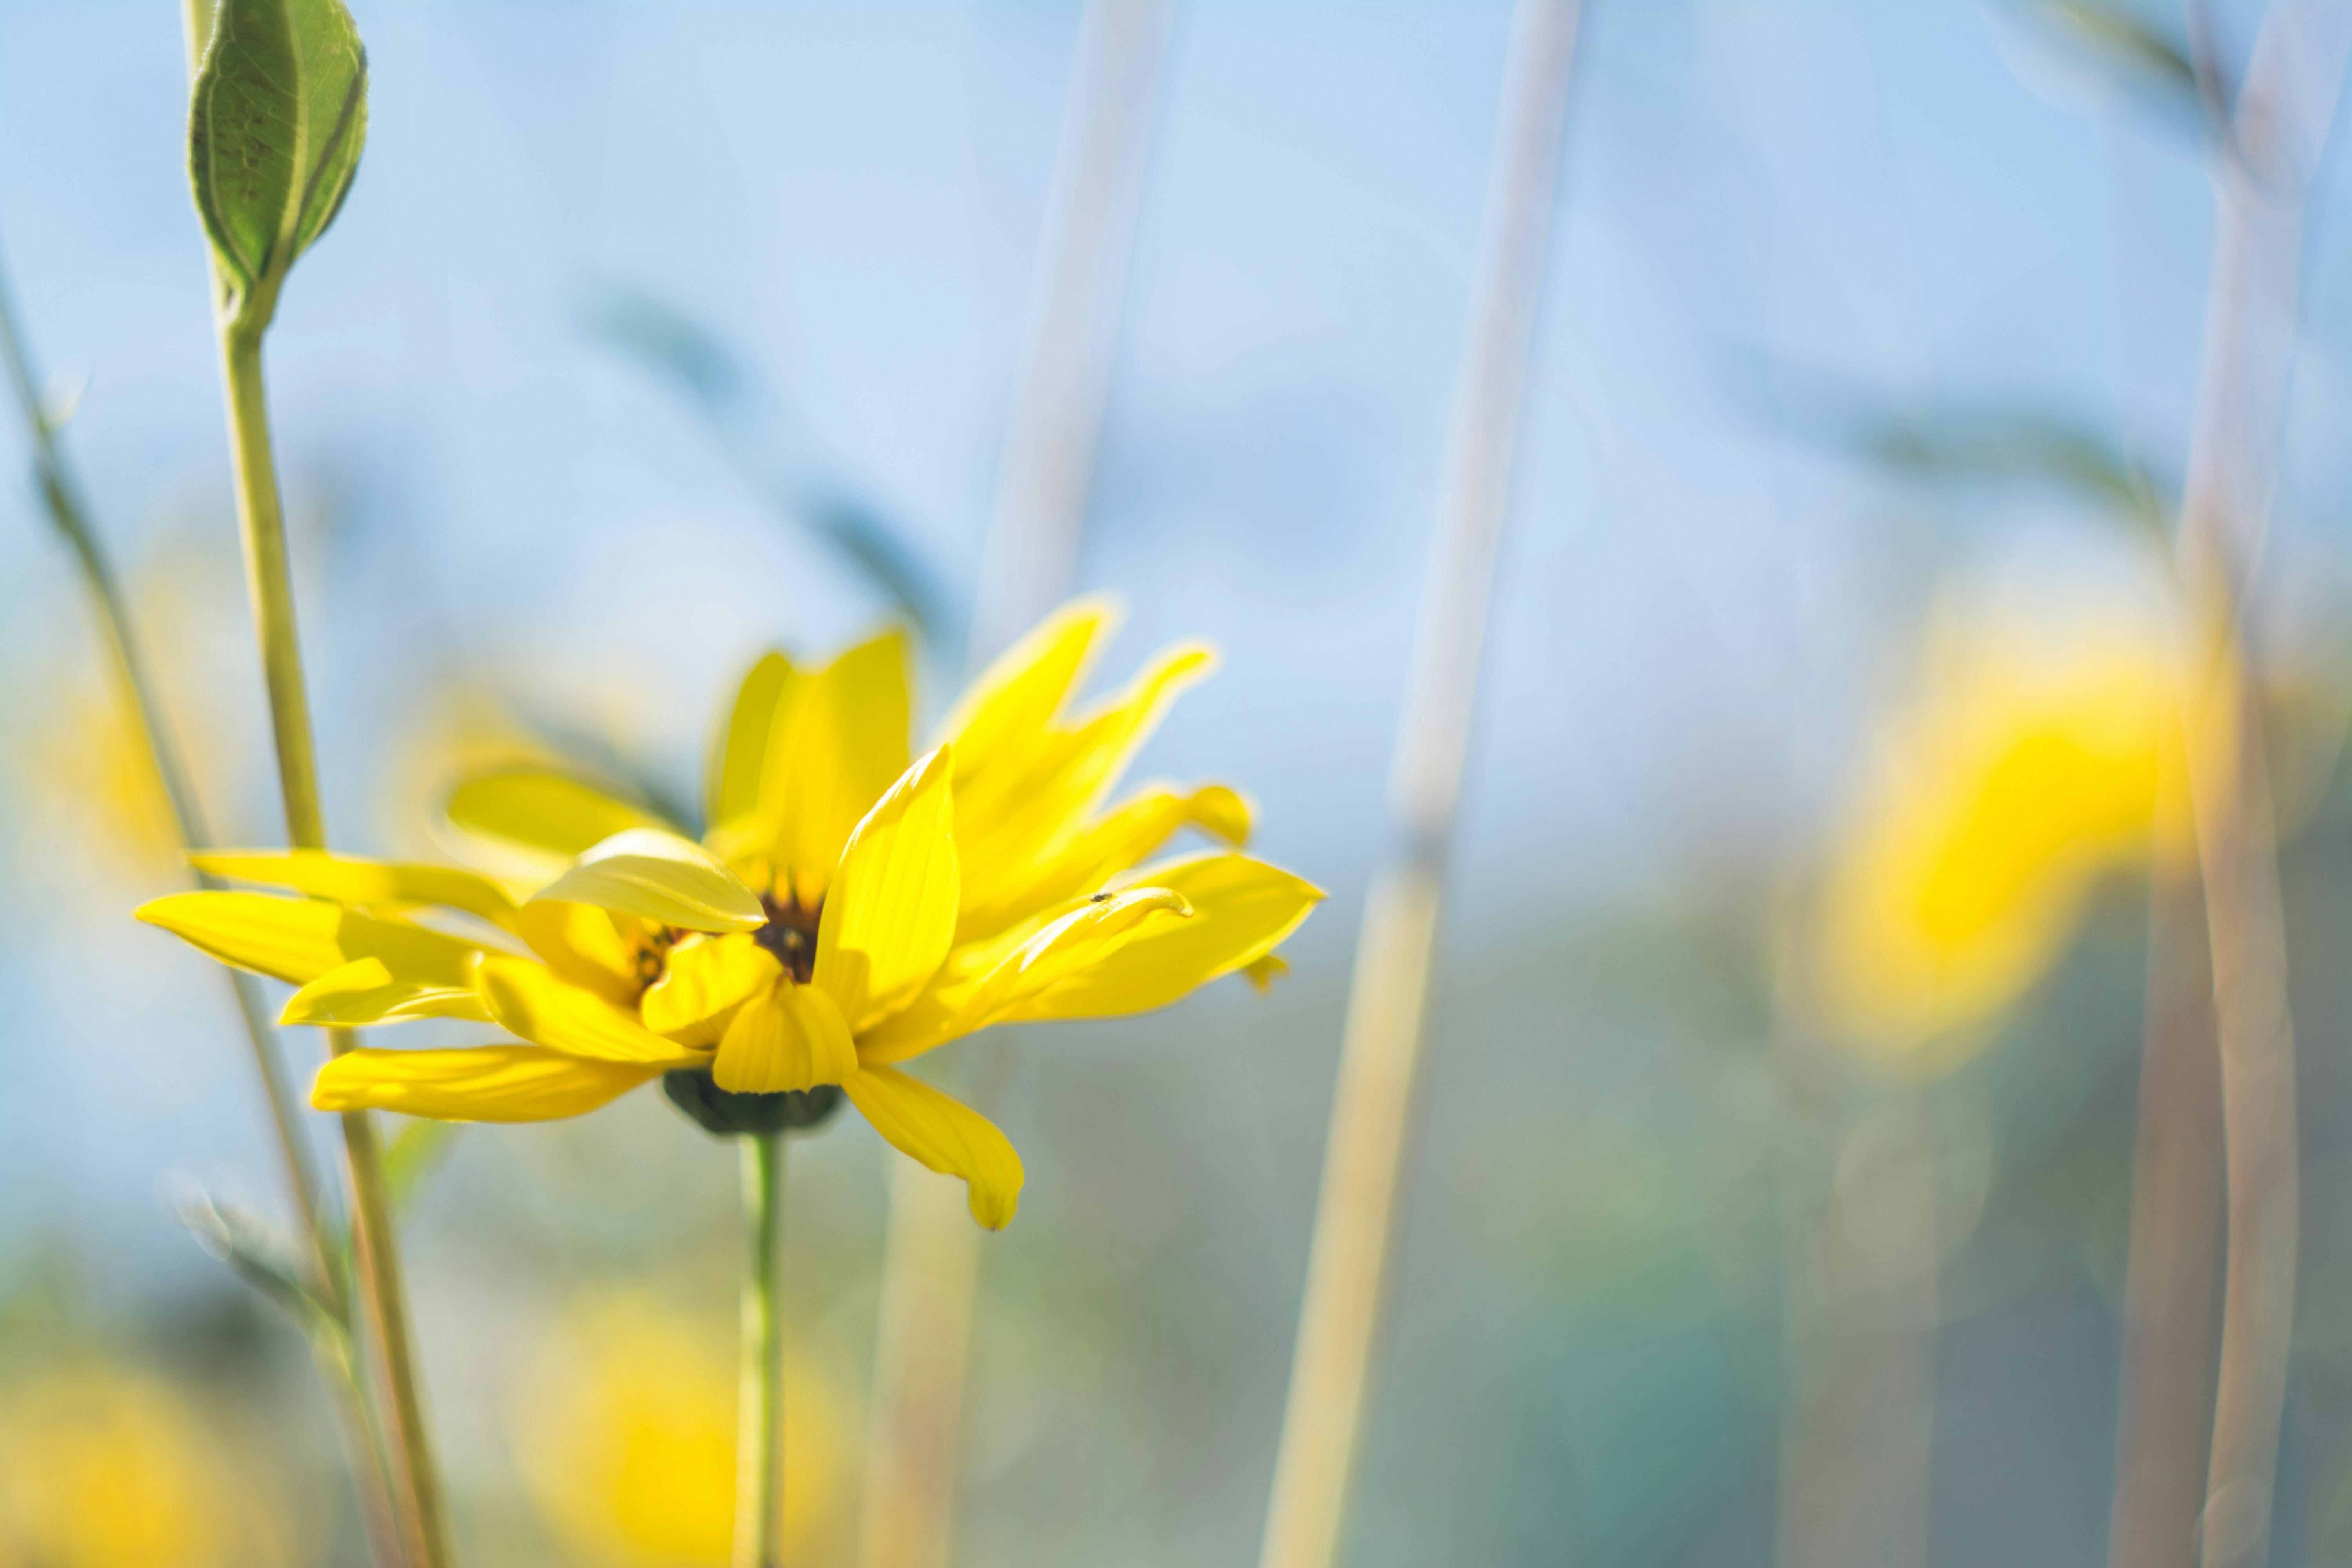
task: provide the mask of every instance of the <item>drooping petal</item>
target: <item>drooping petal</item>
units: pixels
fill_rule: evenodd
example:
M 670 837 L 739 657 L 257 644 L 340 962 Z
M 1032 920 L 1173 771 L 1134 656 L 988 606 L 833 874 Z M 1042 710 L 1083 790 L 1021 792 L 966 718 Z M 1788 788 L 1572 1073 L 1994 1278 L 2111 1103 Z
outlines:
M 706 809 L 708 821 L 713 830 L 722 830 L 759 806 L 761 776 L 765 764 L 770 735 L 791 689 L 803 678 L 782 653 L 771 651 L 755 663 L 743 680 L 725 729 L 719 733 L 709 770 Z
M 533 1047 L 490 1047 L 444 1050 L 355 1049 L 325 1063 L 314 1081 L 310 1103 L 319 1110 L 331 1111 L 379 1110 L 442 1120 L 516 1122 L 554 1120 L 585 1113 L 660 1074 L 662 1068 L 582 1059 Z
M 909 703 L 906 638 L 895 630 L 847 650 L 824 669 L 793 684 L 769 735 L 760 789 L 760 816 L 773 827 L 770 853 L 780 880 L 786 877 L 800 903 L 812 906 L 823 896 L 853 829 L 908 765 Z
M 780 962 L 748 932 L 685 942 L 670 952 L 663 978 L 645 992 L 640 1004 L 641 1021 L 651 1030 L 687 1047 L 707 1047 L 717 1044 L 739 1007 L 772 984 L 783 973 Z
M 749 931 L 765 923 L 767 916 L 758 896 L 706 848 L 666 830 L 640 827 L 618 833 L 584 851 L 566 873 L 536 894 L 531 901 L 556 900 L 596 905 L 680 929 L 708 931 Z
M 1117 604 L 1107 596 L 1088 596 L 1064 605 L 996 658 L 962 695 L 942 726 L 941 734 L 956 750 L 960 785 L 1000 764 L 1009 752 L 1020 751 L 1047 729 L 1085 671 L 1097 640 L 1108 641 L 1120 616 Z
M 362 958 L 327 973 L 295 992 L 278 1018 L 280 1025 L 354 1027 L 425 1017 L 450 1017 L 490 1023 L 491 1016 L 474 988 L 436 985 L 394 976 L 382 959 Z
M 338 856 L 313 850 L 291 851 L 219 851 L 194 854 L 188 858 L 199 869 L 230 879 L 290 888 L 311 896 L 364 908 L 437 905 L 470 913 L 510 930 L 514 928 L 518 907 L 503 888 L 488 878 L 457 868 Z
M 967 1181 L 971 1212 L 982 1226 L 1002 1230 L 1013 1217 L 1024 1176 L 1020 1157 L 1005 1136 L 985 1118 L 961 1102 L 921 1081 L 888 1067 L 871 1066 L 851 1073 L 843 1081 L 844 1089 L 859 1110 L 885 1139 L 927 1168 Z
M 784 982 L 741 1006 L 727 1027 L 710 1068 L 719 1088 L 737 1093 L 772 1093 L 806 1090 L 821 1084 L 836 1083 L 857 1070 L 858 1058 L 846 1025 L 832 999 L 817 987 Z
M 1190 920 L 1151 921 L 1102 957 L 1005 1010 L 997 1022 L 1113 1016 L 1149 1011 L 1172 1003 L 1203 984 L 1256 962 L 1289 935 L 1324 897 L 1320 889 L 1288 872 L 1240 854 L 1214 853 L 1146 869 L 1151 886 L 1178 892 L 1194 910 Z
M 234 892 L 197 892 L 167 896 L 140 907 L 136 918 L 169 931 L 222 962 L 302 986 L 359 958 L 380 958 L 394 976 L 425 984 L 461 987 L 469 984 L 470 964 L 481 950 L 458 939 L 404 922 L 375 918 L 324 901 Z
M 957 904 L 958 853 L 952 832 L 951 752 L 944 745 L 908 769 L 866 816 L 852 835 L 821 917 L 813 979 L 832 995 L 854 1034 L 911 1001 L 939 969 L 952 942 Z
M 445 811 L 449 824 L 513 864 L 519 875 L 550 876 L 595 844 L 633 827 L 670 827 L 658 815 L 580 779 L 542 769 L 509 768 L 477 774 L 457 786 Z
M 908 1007 L 862 1035 L 858 1042 L 860 1059 L 868 1064 L 902 1061 L 1020 1012 L 1052 989 L 1101 963 L 1148 928 L 1193 917 L 1184 898 L 1163 887 L 1142 887 L 1083 901 L 1051 920 L 979 976 L 933 984 Z
M 531 1043 L 573 1057 L 664 1067 L 688 1065 L 705 1058 L 652 1032 L 637 1020 L 589 992 L 568 984 L 542 966 L 525 960 L 494 957 L 482 962 L 476 984 L 495 1022 Z
M 1192 826 L 1239 849 L 1247 843 L 1255 810 L 1246 797 L 1227 786 L 1211 784 L 1186 793 L 1166 785 L 1153 785 L 1108 812 L 1017 874 L 1001 870 L 983 884 L 997 890 L 992 898 L 976 895 L 968 874 L 957 932 L 959 945 L 1005 931 L 1034 913 L 1100 889 L 1111 877 L 1132 868 L 1184 826 Z
M 972 872 L 962 895 L 967 904 L 983 906 L 1015 898 L 1050 858 L 1081 833 L 1179 693 L 1213 670 L 1216 656 L 1203 645 L 1181 645 L 1163 651 L 1123 690 L 1071 727 L 1055 729 L 1003 764 L 959 780 L 957 798 L 959 841 Z

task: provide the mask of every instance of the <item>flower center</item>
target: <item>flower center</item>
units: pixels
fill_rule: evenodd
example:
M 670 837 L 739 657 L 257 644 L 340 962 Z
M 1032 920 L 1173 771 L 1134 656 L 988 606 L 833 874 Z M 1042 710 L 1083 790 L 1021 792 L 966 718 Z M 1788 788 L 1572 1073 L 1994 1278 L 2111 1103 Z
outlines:
M 781 902 L 772 894 L 761 897 L 769 921 L 753 933 L 754 941 L 776 957 L 796 984 L 807 984 L 812 978 L 823 900 L 811 906 L 803 906 L 789 895 Z

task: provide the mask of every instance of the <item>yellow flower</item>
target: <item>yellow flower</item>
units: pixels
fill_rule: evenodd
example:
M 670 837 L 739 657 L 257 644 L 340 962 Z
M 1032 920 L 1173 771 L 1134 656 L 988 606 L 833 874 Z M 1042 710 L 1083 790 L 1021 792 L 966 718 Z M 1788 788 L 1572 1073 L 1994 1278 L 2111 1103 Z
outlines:
M 1974 1041 L 1966 1031 L 1997 1015 L 2042 974 L 2070 938 L 2090 891 L 2105 873 L 2193 854 L 2176 666 L 2161 626 L 2120 605 L 2080 605 L 2060 635 L 2010 613 L 1938 621 L 1921 692 L 1882 731 L 1874 762 L 1832 851 L 1814 947 L 1816 996 L 1832 1030 L 1866 1050 L 1947 1062 Z
M 578 1302 L 557 1322 L 515 1409 L 515 1446 L 530 1496 L 575 1562 L 667 1568 L 729 1563 L 734 1509 L 737 1380 L 725 1357 L 709 1353 L 705 1326 L 643 1297 L 630 1295 Z M 835 1398 L 813 1371 L 795 1361 L 785 1374 L 785 1544 L 790 1560 L 804 1561 L 833 1521 L 847 1447 Z
M 53 1371 L 0 1393 L 0 1562 L 53 1568 L 257 1568 L 288 1560 L 287 1543 L 278 1531 L 280 1503 L 250 1468 L 236 1463 L 218 1433 L 160 1381 L 121 1368 L 94 1365 Z
M 355 1026 L 430 1016 L 494 1021 L 530 1044 L 453 1050 L 354 1050 L 327 1064 L 314 1084 L 313 1104 L 461 1120 L 533 1121 L 579 1114 L 666 1072 L 706 1070 L 726 1092 L 768 1094 L 837 1086 L 885 1138 L 924 1164 L 966 1180 L 975 1217 L 992 1229 L 1011 1221 L 1022 1180 L 1020 1159 L 996 1127 L 898 1065 L 992 1024 L 1123 1016 L 1160 1008 L 1226 973 L 1270 973 L 1265 962 L 1323 895 L 1301 879 L 1231 848 L 1134 868 L 1188 824 L 1238 847 L 1250 830 L 1250 806 L 1229 787 L 1148 785 L 1118 805 L 1104 803 L 1171 699 L 1213 662 L 1197 646 L 1165 651 L 1126 689 L 1089 710 L 1064 711 L 1109 610 L 1085 601 L 1060 611 L 990 668 L 949 717 L 941 744 L 909 763 L 906 648 L 897 635 L 875 638 L 811 673 L 772 653 L 746 678 L 717 748 L 708 792 L 710 830 L 699 846 L 636 807 L 557 773 L 511 771 L 469 780 L 452 797 L 452 822 L 512 854 L 533 854 L 554 878 L 525 894 L 468 870 L 303 854 L 210 854 L 199 862 L 221 876 L 292 888 L 320 902 L 220 892 L 159 900 L 139 912 L 222 960 L 299 984 L 283 1022 Z M 406 917 L 423 905 L 455 912 L 480 929 L 454 935 Z

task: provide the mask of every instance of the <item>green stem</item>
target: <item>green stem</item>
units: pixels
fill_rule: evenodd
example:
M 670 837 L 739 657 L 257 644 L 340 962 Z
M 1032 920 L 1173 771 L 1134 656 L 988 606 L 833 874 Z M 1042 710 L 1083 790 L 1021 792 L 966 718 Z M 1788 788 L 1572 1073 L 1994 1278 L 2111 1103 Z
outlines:
M 268 302 L 247 301 L 219 323 L 234 477 L 249 584 L 270 704 L 289 844 L 297 849 L 324 849 L 325 836 L 314 748 L 297 627 L 289 558 L 267 408 L 261 353 Z M 403 1277 L 373 1124 L 366 1112 L 349 1112 L 341 1117 L 352 1193 L 356 1270 L 380 1350 L 388 1398 L 383 1420 L 395 1459 L 404 1535 L 413 1568 L 445 1568 L 453 1560 L 445 1511 L 418 1394 Z M 354 1045 L 350 1031 L 328 1032 L 330 1053 L 340 1056 Z
M 784 1134 L 773 1132 L 744 1135 L 743 1160 L 746 1262 L 741 1298 L 741 1365 L 739 1393 L 739 1436 L 733 1568 L 781 1568 L 783 1474 L 782 1267 Z

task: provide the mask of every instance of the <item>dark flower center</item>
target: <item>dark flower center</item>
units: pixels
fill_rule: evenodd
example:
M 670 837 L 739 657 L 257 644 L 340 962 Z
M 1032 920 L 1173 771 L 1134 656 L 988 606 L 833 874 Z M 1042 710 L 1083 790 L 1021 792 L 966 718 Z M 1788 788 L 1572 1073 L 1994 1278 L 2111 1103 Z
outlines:
M 807 984 L 812 978 L 823 900 L 813 906 L 803 906 L 788 895 L 782 903 L 772 894 L 763 896 L 761 900 L 769 921 L 753 933 L 756 942 L 776 957 L 796 984 Z

